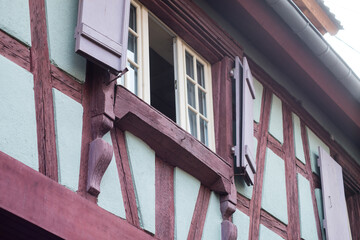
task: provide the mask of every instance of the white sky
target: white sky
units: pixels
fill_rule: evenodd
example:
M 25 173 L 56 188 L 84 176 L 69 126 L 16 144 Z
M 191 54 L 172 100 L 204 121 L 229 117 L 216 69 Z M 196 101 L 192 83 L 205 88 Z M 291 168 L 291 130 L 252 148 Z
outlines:
M 360 11 L 360 0 L 324 0 L 325 5 L 329 7 L 331 12 L 335 14 L 336 18 L 340 21 L 344 29 L 339 31 L 336 36 L 332 36 L 328 34 L 324 36 L 333 48 L 345 61 L 360 78 Z

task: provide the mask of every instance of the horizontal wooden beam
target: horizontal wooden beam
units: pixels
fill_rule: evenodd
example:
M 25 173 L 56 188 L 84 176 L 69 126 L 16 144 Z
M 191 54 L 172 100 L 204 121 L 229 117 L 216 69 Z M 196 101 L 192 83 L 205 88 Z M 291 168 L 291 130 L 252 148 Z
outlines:
M 130 132 L 141 139 L 153 149 L 160 158 L 171 165 L 182 169 L 198 179 L 205 186 L 221 194 L 226 194 L 231 192 L 231 177 L 233 173 L 231 165 L 196 139 L 190 134 L 164 115 L 140 99 L 122 86 L 118 86 L 116 92 L 116 96 L 114 112 L 116 117 L 115 124 L 122 130 Z
M 110 213 L 54 181 L 0 151 L 0 190 L 1 194 L 0 203 L 1 208 L 30 222 L 64 239 L 117 239 L 121 236 L 122 239 L 154 239 L 151 235 L 133 226 L 126 221 Z

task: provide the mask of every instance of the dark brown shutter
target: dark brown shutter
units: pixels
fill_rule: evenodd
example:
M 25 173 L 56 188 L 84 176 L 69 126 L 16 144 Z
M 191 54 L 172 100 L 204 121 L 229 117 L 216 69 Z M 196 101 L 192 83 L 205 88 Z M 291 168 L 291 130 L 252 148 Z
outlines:
M 126 66 L 126 57 L 128 37 L 129 12 L 130 6 L 130 0 L 80 0 L 79 2 L 78 21 L 75 33 L 76 42 L 75 51 L 81 55 L 109 70 L 113 72 L 118 73 L 124 70 Z
M 324 220 L 323 224 L 326 231 L 326 236 L 328 240 L 335 240 L 339 239 L 346 240 L 351 239 L 351 236 L 345 197 L 344 188 L 342 169 L 340 165 L 330 157 L 330 155 L 319 146 L 319 156 L 318 163 L 320 168 L 320 172 L 323 198 Z
M 235 66 L 234 73 L 235 85 L 236 119 L 236 144 L 235 148 L 236 166 L 240 171 L 245 176 L 245 180 L 248 185 L 253 185 L 254 181 L 254 175 L 256 172 L 256 162 L 254 157 L 253 124 L 253 107 L 255 96 L 255 91 L 253 84 L 252 76 L 246 57 L 243 58 L 243 64 L 241 64 L 239 57 L 235 57 Z

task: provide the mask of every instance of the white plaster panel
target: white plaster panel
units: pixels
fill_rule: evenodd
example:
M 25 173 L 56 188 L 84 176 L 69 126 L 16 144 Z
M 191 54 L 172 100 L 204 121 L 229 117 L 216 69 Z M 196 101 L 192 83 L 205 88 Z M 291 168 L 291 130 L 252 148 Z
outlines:
M 250 219 L 246 214 L 236 209 L 232 217 L 233 217 L 233 222 L 237 227 L 237 240 L 248 240 L 249 233 Z
M 275 95 L 273 95 L 272 98 L 269 127 L 269 133 L 273 136 L 281 143 L 283 143 L 283 120 L 282 107 L 282 103 L 280 99 Z
M 325 150 L 328 154 L 330 154 L 330 150 L 329 147 L 307 127 L 306 128 L 307 134 L 309 147 L 309 151 L 311 163 L 311 168 L 313 172 L 319 175 L 321 173 L 317 164 L 317 160 L 319 156 L 318 149 L 319 146 Z
M 221 229 L 222 217 L 220 209 L 220 197 L 213 192 L 211 192 L 208 208 L 205 221 L 204 226 L 202 237 L 203 240 L 216 240 L 221 239 Z

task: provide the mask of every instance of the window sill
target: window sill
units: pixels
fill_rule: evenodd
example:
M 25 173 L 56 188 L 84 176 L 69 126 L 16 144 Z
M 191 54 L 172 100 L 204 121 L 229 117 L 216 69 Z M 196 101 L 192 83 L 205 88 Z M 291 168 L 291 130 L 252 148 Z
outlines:
M 157 155 L 164 161 L 187 172 L 199 180 L 205 186 L 218 193 L 223 194 L 231 193 L 231 183 L 232 169 L 231 165 L 224 160 L 167 117 L 140 99 L 122 86 L 117 87 L 114 111 L 116 119 L 115 125 L 124 131 L 128 131 L 141 139 L 153 149 Z

